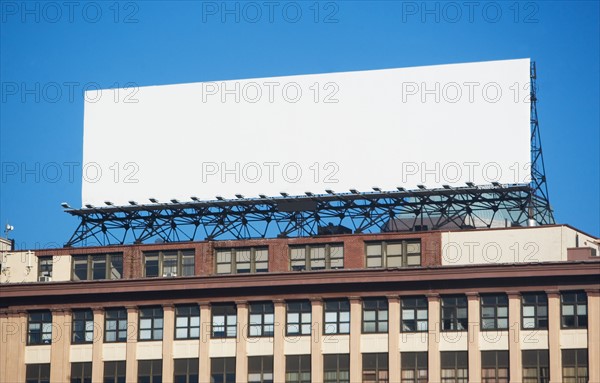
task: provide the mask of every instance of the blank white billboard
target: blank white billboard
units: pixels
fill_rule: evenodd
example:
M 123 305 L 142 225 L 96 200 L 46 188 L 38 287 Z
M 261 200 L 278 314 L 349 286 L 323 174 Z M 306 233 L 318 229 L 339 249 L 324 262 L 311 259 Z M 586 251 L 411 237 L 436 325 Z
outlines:
M 429 188 L 445 185 L 462 186 L 468 181 L 479 185 L 492 183 L 527 183 L 530 179 L 530 148 L 529 59 L 513 60 L 238 80 L 87 91 L 85 97 L 82 203 L 100 206 L 104 200 L 123 205 L 131 201 L 148 204 L 151 197 L 165 203 L 172 199 L 189 201 L 191 196 L 213 200 L 217 195 L 233 199 L 237 193 L 246 197 L 279 196 L 280 192 L 302 196 L 304 192 L 323 193 L 329 189 L 336 192 L 371 191 L 373 187 L 394 191 L 398 185 L 409 189 L 421 184 Z

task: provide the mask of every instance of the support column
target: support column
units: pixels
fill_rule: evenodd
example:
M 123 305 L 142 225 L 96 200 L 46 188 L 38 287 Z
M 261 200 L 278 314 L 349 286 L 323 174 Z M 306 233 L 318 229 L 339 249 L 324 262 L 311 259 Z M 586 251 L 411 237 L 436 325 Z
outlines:
M 481 355 L 479 345 L 480 323 L 480 305 L 479 294 L 475 292 L 467 292 L 468 309 L 468 349 L 468 366 L 469 382 L 481 382 Z
M 548 302 L 548 339 L 549 355 L 550 377 L 550 383 L 558 383 L 562 382 L 562 357 L 560 347 L 561 314 L 560 303 L 560 292 L 557 290 L 546 291 Z
M 0 363 L 0 381 L 5 382 L 24 382 L 26 377 L 25 354 L 25 348 L 27 340 L 27 312 L 23 311 L 7 311 L 2 317 L 1 321 L 2 325 L 1 330 Z
M 211 323 L 212 321 L 210 303 L 200 303 L 200 314 L 201 328 L 199 346 L 199 383 L 210 383 L 210 370 L 211 366 L 210 359 L 210 355 Z
M 248 375 L 247 345 L 248 319 L 248 303 L 245 301 L 236 301 L 237 309 L 237 319 L 238 323 L 237 334 L 236 357 L 236 383 L 247 383 Z
M 388 359 L 389 383 L 400 383 L 401 379 L 401 365 L 399 349 L 400 339 L 400 302 L 398 296 L 388 296 Z
M 600 323 L 600 290 L 587 290 L 588 314 L 588 355 L 589 377 L 589 382 L 600 382 L 600 363 L 596 362 L 600 360 L 600 327 L 596 324 Z
M 94 325 L 94 332 L 92 354 L 92 382 L 102 382 L 103 380 L 104 367 L 103 360 L 103 348 L 104 326 L 104 309 L 101 307 L 93 307 Z
M 126 355 L 126 382 L 137 382 L 138 366 L 136 353 L 137 349 L 138 331 L 138 309 L 136 306 L 126 307 L 127 311 L 127 332 Z
M 323 359 L 321 343 L 322 341 L 322 335 L 324 331 L 323 322 L 323 301 L 319 298 L 311 298 L 311 317 L 313 324 L 311 334 L 311 381 L 315 383 L 319 383 L 323 382 Z
M 162 351 L 162 383 L 173 383 L 174 374 L 173 348 L 175 325 L 175 307 L 171 304 L 165 304 L 163 307 L 163 328 Z
M 273 353 L 274 371 L 273 382 L 285 382 L 285 363 L 286 363 L 284 351 L 286 315 L 286 304 L 284 300 L 274 300 L 274 321 L 275 325 L 273 341 Z
M 520 340 L 521 316 L 521 296 L 519 292 L 515 291 L 507 291 L 508 301 L 509 335 L 508 345 L 509 349 L 509 364 L 510 382 L 522 382 L 522 356 Z
M 428 381 L 431 383 L 439 383 L 441 380 L 441 368 L 439 347 L 440 337 L 440 298 L 438 294 L 427 294 L 428 302 L 428 373 L 429 377 Z
M 52 333 L 51 358 L 50 381 L 55 382 L 65 382 L 70 381 L 70 352 L 71 338 L 72 316 L 71 312 L 63 309 L 52 310 Z
M 358 297 L 349 297 L 350 307 L 350 333 L 349 337 L 350 363 L 350 382 L 362 382 L 362 356 L 360 348 L 360 343 L 362 331 L 361 324 L 362 326 L 362 300 Z

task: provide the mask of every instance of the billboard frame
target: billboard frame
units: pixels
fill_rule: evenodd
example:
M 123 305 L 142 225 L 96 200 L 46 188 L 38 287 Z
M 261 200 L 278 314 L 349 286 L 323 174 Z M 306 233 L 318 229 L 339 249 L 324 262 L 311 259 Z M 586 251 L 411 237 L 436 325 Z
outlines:
M 532 60 L 530 68 L 531 183 L 525 184 L 478 186 L 468 182 L 466 187 L 446 187 L 435 189 L 428 189 L 422 185 L 416 190 L 406 190 L 401 187 L 396 191 L 385 191 L 338 193 L 331 191 L 323 195 L 289 196 L 284 193 L 279 197 L 221 199 L 206 201 L 196 199 L 190 202 L 172 200 L 169 204 L 155 201 L 151 204 L 119 206 L 108 203 L 106 207 L 87 206 L 81 209 L 73 209 L 64 204 L 65 212 L 80 219 L 80 224 L 64 247 L 142 243 L 153 240 L 160 242 L 176 242 L 202 240 L 315 236 L 323 233 L 336 234 L 350 232 L 359 233 L 390 231 L 390 223 L 401 217 L 400 227 L 394 226 L 391 231 L 412 231 L 435 230 L 451 224 L 460 229 L 491 227 L 497 214 L 503 215 L 507 226 L 552 225 L 555 221 L 549 198 L 537 111 L 536 64 Z

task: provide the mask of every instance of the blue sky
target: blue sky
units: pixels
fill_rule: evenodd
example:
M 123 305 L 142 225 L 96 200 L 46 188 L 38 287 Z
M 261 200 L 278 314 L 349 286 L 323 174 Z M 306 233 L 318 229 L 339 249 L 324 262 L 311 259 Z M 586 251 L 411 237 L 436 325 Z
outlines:
M 83 89 L 97 85 L 104 89 L 128 84 L 149 85 L 385 68 L 531 57 L 538 65 L 538 110 L 550 196 L 557 222 L 569 224 L 596 236 L 600 235 L 600 85 L 600 2 L 479 2 L 471 9 L 462 2 L 403 2 L 399 1 L 275 2 L 271 7 L 264 2 L 205 2 L 193 1 L 87 2 L 83 3 L 0 1 L 0 71 L 2 90 L 0 121 L 0 224 L 10 223 L 16 228 L 11 234 L 20 249 L 63 246 L 77 226 L 77 220 L 62 212 L 61 201 L 80 206 L 83 129 Z

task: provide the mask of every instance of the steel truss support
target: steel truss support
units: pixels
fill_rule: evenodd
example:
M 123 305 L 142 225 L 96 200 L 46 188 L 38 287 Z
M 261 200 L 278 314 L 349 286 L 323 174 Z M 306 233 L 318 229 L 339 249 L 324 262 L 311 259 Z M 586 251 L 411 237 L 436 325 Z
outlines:
M 544 206 L 530 185 L 519 185 L 432 189 L 421 189 L 405 191 L 313 195 L 304 197 L 285 197 L 211 201 L 125 206 L 113 206 L 85 209 L 66 209 L 67 213 L 80 218 L 80 224 L 66 246 L 82 246 L 132 243 L 142 243 L 150 241 L 173 242 L 209 239 L 248 239 L 252 238 L 309 236 L 317 235 L 322 227 L 335 228 L 342 225 L 356 233 L 391 231 L 406 231 L 433 230 L 447 228 L 481 228 L 528 225 L 532 206 Z M 540 225 L 553 222 L 540 220 Z M 540 218 L 552 215 L 540 213 Z
M 530 65 L 530 116 L 531 138 L 531 187 L 533 190 L 533 195 L 537 197 L 532 201 L 531 205 L 530 218 L 539 223 L 554 223 L 554 217 L 550 204 L 543 157 L 537 110 L 537 103 L 536 64 L 532 61 Z

